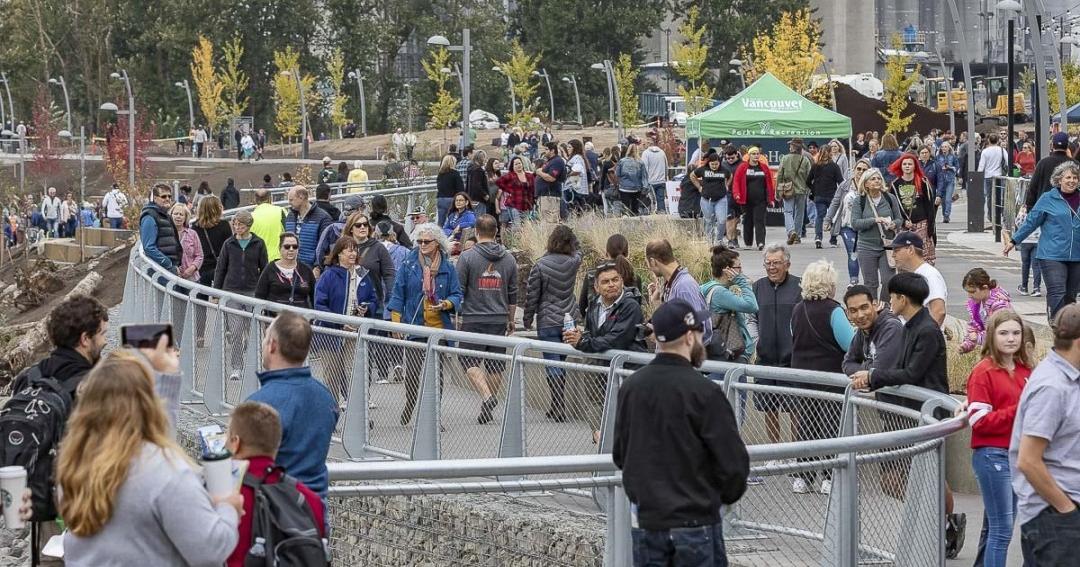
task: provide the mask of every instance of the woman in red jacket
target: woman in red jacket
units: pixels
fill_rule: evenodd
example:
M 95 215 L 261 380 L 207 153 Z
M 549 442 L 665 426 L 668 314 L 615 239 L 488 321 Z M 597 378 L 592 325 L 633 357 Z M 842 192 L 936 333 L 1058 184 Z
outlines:
M 1022 390 L 1031 374 L 1032 362 L 1024 343 L 1024 325 L 1019 315 L 1013 310 L 1001 310 L 990 316 L 982 352 L 983 358 L 973 369 L 968 380 L 968 417 L 971 428 L 972 465 L 980 487 L 985 509 L 979 549 L 985 549 L 984 567 L 1005 567 L 1008 548 L 1013 530 L 1016 502 L 1012 487 L 1008 452 L 1014 421 Z
M 757 147 L 750 147 L 743 162 L 737 168 L 733 177 L 731 195 L 735 202 L 742 207 L 744 216 L 743 234 L 746 247 L 751 247 L 756 239 L 759 251 L 764 248 L 766 228 L 765 221 L 767 207 L 775 204 L 775 181 L 767 160 Z M 729 211 L 735 209 L 729 206 Z

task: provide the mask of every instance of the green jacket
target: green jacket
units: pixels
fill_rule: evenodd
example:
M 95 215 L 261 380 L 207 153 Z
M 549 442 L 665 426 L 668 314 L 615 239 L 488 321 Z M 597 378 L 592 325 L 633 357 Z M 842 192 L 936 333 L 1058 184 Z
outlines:
M 810 159 L 801 154 L 791 154 L 789 153 L 781 159 L 776 179 L 777 184 L 784 182 L 793 182 L 793 184 L 796 195 L 804 195 L 809 192 L 808 179 L 811 169 L 811 164 Z

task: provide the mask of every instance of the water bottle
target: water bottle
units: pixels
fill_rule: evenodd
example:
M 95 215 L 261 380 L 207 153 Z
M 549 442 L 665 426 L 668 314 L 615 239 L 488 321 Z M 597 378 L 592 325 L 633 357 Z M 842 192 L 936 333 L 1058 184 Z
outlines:
M 249 550 L 249 555 L 253 557 L 265 557 L 265 539 L 261 537 L 257 537 L 254 542 L 251 546 Z
M 574 319 L 572 315 L 568 313 L 564 314 L 563 324 L 562 328 L 563 332 L 575 330 L 575 323 Z

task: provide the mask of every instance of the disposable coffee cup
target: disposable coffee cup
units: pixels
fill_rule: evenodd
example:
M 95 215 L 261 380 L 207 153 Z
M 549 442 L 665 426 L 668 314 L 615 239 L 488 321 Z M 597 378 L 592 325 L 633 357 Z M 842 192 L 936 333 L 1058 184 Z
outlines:
M 232 476 L 232 460 L 229 452 L 203 457 L 202 464 L 208 493 L 212 496 L 228 496 L 234 492 L 234 484 Z
M 8 466 L 0 468 L 0 503 L 6 527 L 10 529 L 20 529 L 24 527 L 24 523 L 20 517 L 19 510 L 22 500 L 22 495 L 27 485 L 27 472 L 23 466 Z

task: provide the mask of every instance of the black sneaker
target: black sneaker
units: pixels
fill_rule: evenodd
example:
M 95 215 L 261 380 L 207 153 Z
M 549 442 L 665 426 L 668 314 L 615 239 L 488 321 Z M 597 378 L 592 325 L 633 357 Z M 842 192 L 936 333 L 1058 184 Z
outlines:
M 948 515 L 946 519 L 946 559 L 952 559 L 957 558 L 965 543 L 966 529 L 966 514 L 961 513 Z
M 823 248 L 821 240 L 815 240 L 815 248 L 817 249 L 821 249 Z
M 496 406 L 498 401 L 496 397 L 493 395 L 481 404 L 481 410 L 477 420 L 480 425 L 487 424 L 493 421 L 492 411 Z

